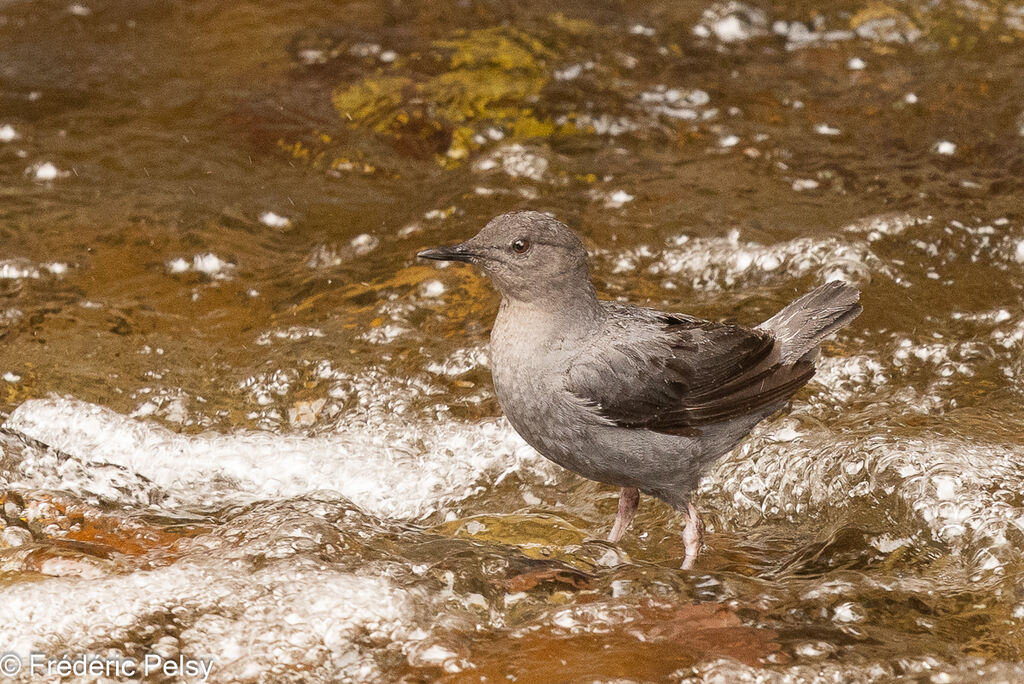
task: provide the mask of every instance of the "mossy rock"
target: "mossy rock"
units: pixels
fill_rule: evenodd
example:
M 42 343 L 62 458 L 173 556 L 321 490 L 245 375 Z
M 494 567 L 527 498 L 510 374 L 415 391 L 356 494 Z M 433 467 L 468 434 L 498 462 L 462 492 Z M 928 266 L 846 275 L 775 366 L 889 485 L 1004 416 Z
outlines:
M 428 55 L 414 54 L 398 60 L 358 83 L 338 88 L 332 95 L 333 107 L 351 127 L 368 129 L 379 135 L 392 138 L 412 136 L 441 141 L 436 157 L 444 166 L 456 163 L 481 145 L 476 136 L 484 129 L 495 127 L 517 138 L 545 137 L 555 132 L 552 121 L 538 119 L 533 107 L 549 77 L 552 53 L 533 37 L 510 27 L 493 27 L 463 32 L 450 39 L 433 41 Z M 433 71 L 421 76 L 409 75 L 425 67 Z

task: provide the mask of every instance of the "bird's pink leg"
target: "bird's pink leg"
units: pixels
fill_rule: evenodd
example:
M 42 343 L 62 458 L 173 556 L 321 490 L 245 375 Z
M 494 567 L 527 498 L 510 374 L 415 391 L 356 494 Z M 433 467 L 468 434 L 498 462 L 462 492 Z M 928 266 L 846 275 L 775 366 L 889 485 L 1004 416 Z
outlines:
M 618 513 L 608 538 L 610 542 L 615 543 L 619 541 L 632 521 L 637 511 L 639 500 L 639 489 L 624 487 L 621 491 L 618 506 Z
M 692 569 L 695 560 L 701 549 L 702 545 L 704 529 L 704 524 L 698 512 L 692 503 L 687 503 L 687 515 L 688 519 L 683 531 L 682 535 L 684 543 L 685 553 L 682 569 L 687 570 Z

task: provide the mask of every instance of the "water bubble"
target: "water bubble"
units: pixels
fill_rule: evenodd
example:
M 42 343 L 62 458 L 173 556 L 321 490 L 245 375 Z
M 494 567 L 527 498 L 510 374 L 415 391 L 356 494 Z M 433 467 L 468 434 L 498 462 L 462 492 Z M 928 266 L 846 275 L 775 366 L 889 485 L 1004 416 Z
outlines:
M 260 222 L 269 227 L 280 229 L 286 228 L 291 225 L 291 220 L 272 211 L 267 211 L 259 216 Z

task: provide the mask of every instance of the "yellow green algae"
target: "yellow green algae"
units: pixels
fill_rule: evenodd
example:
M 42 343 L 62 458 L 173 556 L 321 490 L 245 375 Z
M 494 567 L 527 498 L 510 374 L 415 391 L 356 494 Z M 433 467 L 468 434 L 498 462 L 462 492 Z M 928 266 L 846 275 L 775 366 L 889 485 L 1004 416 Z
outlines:
M 584 55 L 604 55 L 595 61 L 600 83 L 614 84 L 610 93 L 592 93 L 594 100 L 605 101 L 605 113 L 612 115 L 623 94 L 628 96 L 630 75 L 621 76 L 619 60 L 635 61 L 635 54 L 667 63 L 682 56 L 677 42 L 667 41 L 656 54 L 653 45 L 633 45 L 623 27 L 598 25 L 589 20 L 554 12 L 525 29 L 504 25 L 459 30 L 442 38 L 437 38 L 370 70 L 357 80 L 334 86 L 330 102 L 341 128 L 278 141 L 279 147 L 293 158 L 326 171 L 372 174 L 390 166 L 385 159 L 395 150 L 403 157 L 432 160 L 445 169 L 461 165 L 476 151 L 495 142 L 538 142 L 557 136 L 595 135 L 594 125 L 577 110 L 564 111 L 559 88 L 582 86 L 556 83 L 555 70 L 580 62 Z M 978 4 L 967 16 L 956 4 L 904 5 L 868 0 L 838 22 L 864 36 L 875 34 L 873 51 L 886 54 L 918 43 L 960 52 L 976 49 L 980 41 L 1013 42 L 1024 34 L 1024 4 L 991 1 Z M 808 22 L 820 13 L 816 10 L 801 20 L 799 11 L 789 19 Z M 595 88 L 593 80 L 582 87 Z
M 334 108 L 350 126 L 368 128 L 383 136 L 396 136 L 415 120 L 427 121 L 426 132 L 447 131 L 451 141 L 443 154 L 438 155 L 439 164 L 447 165 L 464 159 L 479 145 L 474 139 L 485 127 L 498 127 L 515 138 L 543 137 L 553 133 L 556 127 L 550 120 L 538 119 L 532 104 L 549 80 L 551 52 L 536 39 L 521 31 L 508 27 L 492 27 L 458 33 L 454 38 L 431 42 L 431 54 L 443 62 L 443 70 L 435 75 L 419 79 L 404 75 L 415 55 L 398 60 L 355 84 L 335 89 L 332 98 Z

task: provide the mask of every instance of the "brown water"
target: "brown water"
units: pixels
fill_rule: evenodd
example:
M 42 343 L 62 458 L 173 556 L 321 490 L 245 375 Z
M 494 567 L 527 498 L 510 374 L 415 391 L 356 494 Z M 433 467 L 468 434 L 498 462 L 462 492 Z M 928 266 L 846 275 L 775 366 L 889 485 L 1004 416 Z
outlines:
M 0 407 L 8 416 L 0 445 L 4 511 L 0 653 L 214 658 L 210 681 L 1024 681 L 1024 445 L 1021 441 L 1024 331 L 1024 4 L 1011 2 L 657 3 L 242 3 L 85 0 L 80 4 L 0 1 Z M 604 542 L 618 494 L 546 464 L 501 419 L 487 372 L 486 339 L 498 300 L 472 269 L 417 263 L 417 249 L 467 238 L 495 214 L 521 207 L 551 211 L 586 235 L 598 288 L 605 296 L 754 325 L 810 286 L 838 277 L 862 286 L 865 314 L 825 347 L 818 378 L 712 473 L 696 497 L 708 520 L 707 550 L 693 572 L 681 572 L 680 520 L 665 505 L 645 499 L 635 526 L 618 547 Z

